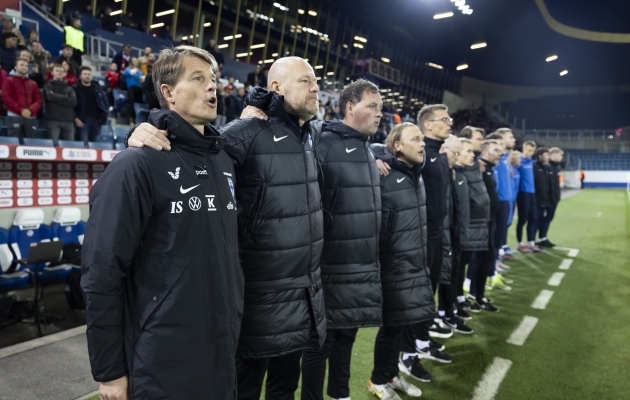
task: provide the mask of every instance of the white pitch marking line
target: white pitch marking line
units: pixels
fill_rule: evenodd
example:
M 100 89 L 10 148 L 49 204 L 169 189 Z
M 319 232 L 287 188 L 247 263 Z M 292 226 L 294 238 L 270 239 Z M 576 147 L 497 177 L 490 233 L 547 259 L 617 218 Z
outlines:
M 543 289 L 538 296 L 534 301 L 531 306 L 532 308 L 544 310 L 546 307 L 551 298 L 554 293 L 553 291 L 549 290 Z
M 75 328 L 42 337 L 0 349 L 0 359 L 8 356 L 39 347 L 64 340 L 81 334 L 85 334 L 87 325 L 83 325 Z
M 579 249 L 572 249 L 568 252 L 568 256 L 571 257 L 576 257 L 579 253 Z
M 565 273 L 561 272 L 555 272 L 551 277 L 548 282 L 548 285 L 553 286 L 559 286 L 561 282 L 565 275 Z
M 500 386 L 508 371 L 512 365 L 512 361 L 498 357 L 495 357 L 491 365 L 486 370 L 482 378 L 478 383 L 474 391 L 472 400 L 493 400 Z
M 564 259 L 561 264 L 560 263 L 559 269 L 564 270 L 568 270 L 571 266 L 574 260 L 572 259 Z
M 97 390 L 82 396 L 74 400 L 86 400 L 91 398 L 99 394 L 99 390 Z
M 601 217 L 602 216 L 602 212 L 598 212 L 596 215 L 596 217 Z
M 529 316 L 525 316 L 521 323 L 508 339 L 507 343 L 513 344 L 518 346 L 522 346 L 538 322 L 538 318 Z

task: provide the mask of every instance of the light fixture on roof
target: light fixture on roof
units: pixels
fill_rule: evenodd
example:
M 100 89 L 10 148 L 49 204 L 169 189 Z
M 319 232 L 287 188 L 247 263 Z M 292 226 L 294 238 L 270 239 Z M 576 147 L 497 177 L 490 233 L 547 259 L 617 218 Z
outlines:
M 308 14 L 312 16 L 317 16 L 317 12 L 312 10 L 310 10 L 309 9 Z
M 343 47 L 347 49 L 348 47 L 348 45 L 347 44 L 343 44 Z
M 427 65 L 434 68 L 439 69 L 443 69 L 443 66 L 433 63 L 429 62 L 428 61 Z
M 313 68 L 315 69 L 321 69 L 325 66 L 321 65 L 318 65 Z
M 465 4 L 465 0 L 458 0 L 456 1 L 455 2 L 455 6 L 458 7 L 463 6 Z
M 550 62 L 558 59 L 558 56 L 556 55 L 552 55 L 554 56 L 550 56 L 546 58 L 546 62 Z
M 568 70 L 565 70 L 561 71 L 559 75 L 562 76 L 563 76 L 567 75 L 569 71 Z
M 158 23 L 150 25 L 150 29 L 158 28 L 164 26 L 164 23 L 162 22 L 160 23 Z
M 112 16 L 118 15 L 123 13 L 123 11 L 121 10 L 115 10 L 117 11 L 113 11 L 109 14 Z
M 183 35 L 182 40 L 187 40 L 188 38 L 188 36 L 184 36 Z M 111 13 L 110 14 L 111 16 Z
M 245 57 L 249 55 L 250 55 L 254 54 L 251 52 L 247 53 L 247 52 L 245 53 L 240 53 L 236 55 L 237 59 L 239 57 Z
M 264 42 L 263 44 L 259 44 L 253 45 L 250 47 L 250 49 L 254 49 L 266 47 L 265 46 Z
M 264 60 L 265 65 L 267 63 L 272 63 L 276 60 L 272 59 L 266 59 L 268 60 Z
M 155 16 L 158 17 L 175 13 L 175 11 L 174 9 L 170 9 L 165 11 L 156 13 Z
M 330 71 L 332 72 L 328 72 L 327 75 L 330 76 L 334 75 L 334 72 Z
M 463 64 L 458 66 L 457 66 L 456 70 L 463 70 L 468 68 L 468 65 L 467 64 Z
M 354 43 L 353 46 L 358 48 L 363 49 L 364 47 L 363 45 L 358 43 Z
M 390 59 L 385 57 L 381 57 L 381 61 L 386 62 L 384 63 L 389 63 L 390 61 Z
M 461 5 L 463 6 L 459 6 L 458 9 L 462 11 L 465 11 L 471 8 L 470 7 L 469 5 Z
M 483 48 L 487 46 L 487 44 L 486 42 L 482 42 L 480 43 L 472 44 L 470 48 L 472 49 L 476 49 Z
M 302 9 L 298 9 L 298 13 L 300 14 L 304 14 L 306 12 Z
M 221 49 L 229 47 L 229 44 L 222 44 L 217 47 L 220 49 Z
M 434 19 L 439 19 L 448 18 L 454 16 L 454 13 L 452 12 L 445 12 L 443 13 L 435 14 L 433 18 Z
M 272 57 L 277 57 L 278 55 L 278 53 L 274 53 L 273 52 Z
M 472 9 L 468 9 L 461 12 L 464 14 L 465 14 L 469 15 L 473 13 L 473 10 Z
M 202 26 L 207 27 L 211 26 L 211 22 L 207 22 Z
M 242 37 L 242 34 L 236 34 L 238 35 L 232 36 L 232 35 L 224 37 L 224 40 L 233 40 L 231 39 L 237 38 L 237 39 Z
M 289 8 L 282 5 L 278 3 L 273 3 L 273 6 L 280 9 L 282 11 L 288 11 L 289 9 Z
M 355 36 L 354 39 L 355 40 L 365 43 L 367 43 L 367 39 L 359 36 Z

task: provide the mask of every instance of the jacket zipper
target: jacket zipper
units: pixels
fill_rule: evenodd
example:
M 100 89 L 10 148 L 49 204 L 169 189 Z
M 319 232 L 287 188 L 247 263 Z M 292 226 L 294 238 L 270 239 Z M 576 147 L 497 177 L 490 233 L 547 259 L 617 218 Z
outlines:
M 376 258 L 377 271 L 380 271 L 379 252 L 379 245 L 380 241 L 378 240 L 380 233 L 378 230 L 378 224 L 379 220 L 378 215 L 378 211 L 375 206 L 374 210 L 375 220 L 374 218 L 375 224 L 376 239 L 375 260 Z M 374 183 L 372 175 L 372 171 L 373 165 L 369 170 L 372 192 L 374 204 L 377 202 Z M 371 153 L 369 149 L 369 145 L 367 144 L 367 140 L 364 140 L 364 147 L 366 158 L 370 163 L 370 157 Z M 376 160 L 372 160 L 374 165 L 376 162 Z M 380 182 L 379 185 L 380 188 Z
M 301 139 L 304 165 L 306 193 L 306 197 L 307 209 L 309 225 L 309 236 L 310 240 L 309 249 L 309 263 L 308 274 L 309 280 L 311 284 L 310 291 L 312 296 L 314 296 L 316 287 L 315 283 L 313 282 L 312 269 L 312 253 L 313 239 L 311 214 L 310 205 L 310 195 L 308 173 L 308 164 L 307 153 L 304 147 L 310 135 L 310 130 L 307 134 L 303 134 L 300 129 L 300 133 L 302 133 L 302 141 Z M 311 306 L 313 309 L 313 317 L 315 325 L 314 328 L 316 332 L 317 329 L 317 321 L 315 318 L 315 308 L 311 300 Z M 316 159 L 312 160 L 316 163 Z M 304 123 L 308 125 L 308 122 Z M 310 151 L 313 151 L 312 147 Z

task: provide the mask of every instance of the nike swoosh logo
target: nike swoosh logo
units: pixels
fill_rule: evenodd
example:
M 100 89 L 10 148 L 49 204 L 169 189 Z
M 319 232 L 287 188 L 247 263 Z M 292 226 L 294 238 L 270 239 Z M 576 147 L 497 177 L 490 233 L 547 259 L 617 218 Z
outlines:
M 433 162 L 438 158 L 433 158 L 432 157 L 431 162 Z
M 278 138 L 274 136 L 274 142 L 278 142 L 288 137 L 288 135 Z
M 463 181 L 459 182 L 458 181 L 458 185 L 461 185 L 465 182 Z
M 406 178 L 404 177 L 400 179 L 397 179 L 397 183 L 400 183 Z
M 349 153 L 350 153 L 357 149 L 358 148 L 348 149 L 346 147 L 346 152 Z
M 189 192 L 199 186 L 201 185 L 199 184 L 187 189 L 184 189 L 181 185 L 180 188 L 180 192 L 181 194 L 185 194 Z

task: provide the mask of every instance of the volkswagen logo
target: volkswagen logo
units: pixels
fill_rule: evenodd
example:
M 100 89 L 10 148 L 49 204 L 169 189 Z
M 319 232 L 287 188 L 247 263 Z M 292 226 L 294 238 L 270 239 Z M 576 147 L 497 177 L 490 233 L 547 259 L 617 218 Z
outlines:
M 189 199 L 189 206 L 191 210 L 196 211 L 200 209 L 201 207 L 201 200 L 197 197 L 193 197 Z

